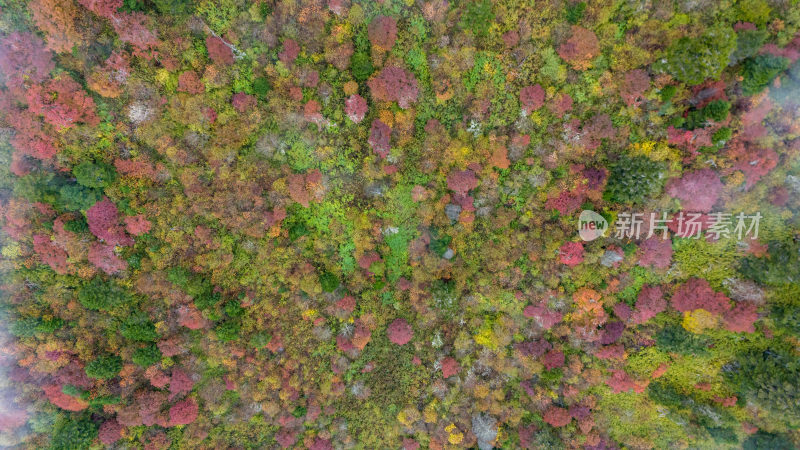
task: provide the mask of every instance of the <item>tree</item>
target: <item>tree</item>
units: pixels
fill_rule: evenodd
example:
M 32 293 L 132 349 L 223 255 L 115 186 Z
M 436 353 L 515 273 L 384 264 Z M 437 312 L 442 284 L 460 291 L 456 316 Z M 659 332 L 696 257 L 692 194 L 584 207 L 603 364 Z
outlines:
M 469 191 L 475 189 L 478 185 L 478 179 L 470 168 L 462 171 L 454 171 L 449 174 L 447 178 L 447 186 L 457 194 L 463 195 L 467 195 Z
M 544 421 L 550 425 L 557 428 L 566 426 L 571 422 L 572 418 L 567 409 L 556 406 L 550 406 L 545 412 L 543 416 Z
M 85 368 L 86 375 L 91 378 L 104 380 L 112 378 L 120 372 L 122 368 L 122 360 L 119 356 L 106 354 L 99 356 L 89 363 Z
M 661 66 L 670 74 L 678 80 L 693 85 L 697 85 L 708 79 L 719 79 L 722 72 L 729 62 L 731 54 L 736 48 L 736 34 L 729 26 L 720 24 L 710 27 L 701 35 L 697 37 L 683 37 L 674 42 L 666 51 L 665 62 Z
M 65 251 L 54 244 L 48 235 L 40 234 L 35 234 L 33 237 L 34 250 L 40 257 L 42 262 L 50 266 L 55 272 L 63 275 L 68 272 L 67 254 Z
M 125 428 L 114 419 L 104 421 L 99 430 L 99 440 L 105 445 L 109 446 L 117 442 L 122 437 L 122 433 Z
M 368 109 L 366 100 L 358 94 L 352 94 L 345 102 L 345 112 L 349 119 L 355 123 L 359 123 L 363 120 Z
M 441 369 L 443 377 L 446 378 L 456 375 L 460 372 L 461 368 L 458 361 L 451 357 L 445 357 L 441 362 Z
M 418 88 L 417 81 L 412 74 L 397 66 L 387 66 L 376 76 L 370 79 L 367 83 L 374 98 L 380 101 L 396 101 L 401 108 L 408 109 L 412 103 L 416 102 L 418 94 Z
M 126 338 L 135 341 L 154 342 L 158 340 L 159 336 L 154 325 L 146 314 L 142 312 L 137 312 L 127 317 L 121 325 L 119 330 L 121 335 Z
M 559 261 L 568 266 L 574 266 L 583 262 L 583 244 L 580 242 L 565 242 L 559 249 Z
M 129 303 L 133 300 L 130 295 L 121 288 L 109 281 L 104 281 L 98 276 L 80 287 L 78 291 L 78 300 L 80 304 L 89 309 L 103 311 L 111 311 Z
M 192 398 L 187 398 L 172 405 L 169 410 L 169 426 L 187 425 L 195 421 L 198 415 L 199 409 L 197 404 Z
M 178 78 L 178 91 L 193 94 L 201 94 L 205 92 L 205 86 L 195 71 L 189 70 L 181 73 Z
M 633 324 L 641 324 L 646 322 L 661 312 L 665 310 L 667 305 L 663 295 L 662 289 L 658 286 L 653 286 L 645 285 L 641 289 L 636 301 L 635 308 L 632 317 Z
M 793 350 L 785 345 L 773 345 L 766 348 L 752 348 L 744 350 L 730 363 L 722 368 L 725 377 L 743 398 L 770 413 L 770 420 L 787 427 L 795 429 L 800 422 L 800 413 L 795 406 L 800 399 L 800 390 L 797 385 L 796 381 L 800 375 L 800 359 Z
M 649 238 L 642 242 L 638 250 L 638 265 L 645 267 L 653 267 L 659 269 L 667 269 L 670 265 L 673 252 L 672 245 L 672 241 L 656 235 Z
M 593 59 L 600 53 L 599 42 L 596 36 L 591 30 L 575 25 L 571 28 L 572 33 L 569 39 L 561 44 L 557 50 L 559 56 L 571 65 L 575 70 L 584 70 L 590 68 Z
M 116 172 L 114 168 L 108 164 L 85 161 L 74 167 L 72 171 L 78 183 L 85 187 L 101 189 L 109 185 L 115 181 L 116 177 Z
M 174 368 L 172 372 L 169 387 L 170 395 L 169 399 L 172 400 L 173 398 L 187 394 L 192 390 L 194 383 L 190 377 L 180 368 Z
M 88 260 L 97 267 L 102 270 L 107 274 L 112 275 L 118 272 L 125 270 L 128 266 L 127 262 L 119 258 L 114 251 L 115 250 L 114 246 L 97 242 L 93 242 L 90 247 L 88 254 Z
M 604 197 L 610 201 L 622 203 L 638 203 L 660 192 L 663 186 L 664 180 L 663 174 L 664 166 L 660 163 L 643 156 L 628 157 L 624 156 L 611 165 Z
M 213 62 L 222 65 L 231 65 L 234 61 L 234 57 L 232 49 L 220 38 L 212 35 L 209 35 L 206 39 L 206 46 L 209 57 Z
M 94 101 L 82 88 L 79 84 L 66 74 L 62 74 L 44 83 L 32 85 L 27 92 L 27 99 L 30 111 L 43 116 L 46 122 L 50 123 L 60 130 L 71 126 L 77 123 L 84 123 L 91 126 L 99 125 L 100 120 L 96 114 Z
M 528 114 L 538 109 L 544 105 L 545 92 L 541 85 L 537 84 L 525 87 L 520 92 L 519 97 L 523 112 Z
M 26 80 L 35 83 L 42 83 L 55 67 L 52 57 L 52 52 L 46 49 L 43 41 L 33 34 L 29 33 L 13 32 L 0 41 L 0 69 L 6 77 L 6 85 L 10 87 L 21 87 Z
M 135 350 L 131 357 L 132 361 L 137 365 L 143 368 L 147 368 L 159 362 L 162 358 L 162 354 L 156 344 L 151 344 Z
M 712 169 L 700 169 L 683 175 L 683 177 L 671 180 L 667 183 L 666 192 L 671 196 L 680 199 L 682 208 L 687 211 L 698 212 L 710 212 L 717 200 L 722 190 L 723 186 L 717 174 Z
M 104 198 L 87 210 L 86 215 L 90 232 L 98 238 L 104 241 L 109 245 L 120 245 L 127 246 L 133 244 L 133 240 L 125 234 L 124 227 L 119 223 L 118 211 L 116 207 L 108 198 Z
M 70 450 L 90 447 L 98 434 L 98 428 L 96 424 L 87 418 L 80 418 L 74 419 L 65 417 L 58 421 L 53 430 L 52 440 L 49 447 L 54 450 Z
M 473 0 L 467 3 L 466 9 L 463 13 L 459 25 L 461 28 L 470 32 L 479 38 L 484 38 L 488 36 L 489 29 L 495 18 L 492 1 L 486 0 Z
M 140 214 L 135 216 L 128 216 L 124 219 L 126 231 L 130 234 L 136 236 L 149 232 L 152 226 L 151 222 L 146 219 L 144 215 Z
M 59 191 L 59 202 L 60 206 L 69 211 L 85 211 L 101 200 L 103 195 L 96 190 L 75 184 L 62 185 Z
M 279 59 L 285 64 L 290 64 L 296 59 L 300 52 L 300 47 L 296 41 L 292 39 L 286 39 L 283 43 L 283 49 L 278 55 Z
M 393 321 L 387 328 L 387 336 L 391 342 L 397 345 L 403 345 L 409 342 L 413 336 L 413 331 L 411 327 L 405 319 L 399 318 Z
M 671 299 L 671 304 L 677 311 L 684 312 L 690 312 L 699 309 L 703 309 L 713 314 L 722 314 L 726 312 L 731 308 L 730 301 L 723 293 L 714 291 L 706 280 L 701 278 L 690 278 L 688 281 L 678 287 Z
M 58 53 L 68 52 L 81 42 L 81 37 L 75 25 L 75 21 L 80 11 L 73 0 L 33 0 L 27 5 L 38 28 L 43 31 L 47 38 L 47 47 Z
M 391 148 L 390 142 L 391 138 L 391 128 L 387 125 L 378 119 L 375 119 L 372 124 L 368 141 L 374 152 L 384 159 L 388 156 Z
M 99 16 L 109 19 L 112 18 L 123 5 L 123 0 L 78 0 L 79 4 L 88 9 Z
M 373 46 L 378 48 L 383 51 L 389 51 L 393 46 L 397 37 L 397 32 L 398 32 L 396 19 L 388 16 L 376 16 L 368 26 L 368 37 Z
M 789 67 L 789 60 L 785 58 L 765 53 L 754 56 L 744 61 L 742 65 L 742 87 L 744 95 L 752 95 L 761 91 L 770 84 L 777 75 Z
M 641 69 L 636 69 L 626 73 L 620 88 L 620 94 L 624 102 L 629 106 L 638 104 L 644 92 L 648 90 L 650 86 L 650 78 L 646 71 Z

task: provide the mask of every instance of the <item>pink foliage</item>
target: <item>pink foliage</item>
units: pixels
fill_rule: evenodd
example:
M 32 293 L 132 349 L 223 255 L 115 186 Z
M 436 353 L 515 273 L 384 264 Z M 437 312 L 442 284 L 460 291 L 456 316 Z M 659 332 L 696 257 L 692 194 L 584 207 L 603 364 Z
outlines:
M 559 258 L 560 262 L 569 266 L 574 266 L 583 262 L 583 244 L 580 242 L 566 242 L 559 248 Z
M 198 415 L 198 406 L 193 399 L 188 398 L 174 404 L 169 410 L 169 426 L 186 425 L 194 422 Z
M 289 191 L 290 198 L 307 208 L 312 200 L 319 201 L 324 193 L 320 193 L 322 178 L 322 174 L 316 169 L 304 174 L 290 174 L 287 178 L 287 187 Z M 281 221 L 285 216 L 285 211 L 276 209 L 275 215 L 279 212 L 280 216 L 274 216 L 275 218 L 280 217 Z
M 549 329 L 562 320 L 563 314 L 557 311 L 552 311 L 544 304 L 538 304 L 536 305 L 530 305 L 525 308 L 523 312 L 525 317 L 535 319 L 542 328 Z
M 372 123 L 368 140 L 369 145 L 371 146 L 374 152 L 384 159 L 389 155 L 390 148 L 391 128 L 387 125 L 378 119 L 375 119 Z
M 614 393 L 619 393 L 632 390 L 637 393 L 645 392 L 648 382 L 640 383 L 633 380 L 624 370 L 619 369 L 617 370 L 612 370 L 612 375 L 606 380 L 606 384 L 611 388 Z
M 608 114 L 596 114 L 584 123 L 581 129 L 581 144 L 589 150 L 593 150 L 600 146 L 602 139 L 609 139 L 614 138 L 617 132 Z
M 4 411 L 0 412 L 0 432 L 7 433 L 21 427 L 27 423 L 28 419 L 28 415 L 26 411 L 14 408 L 9 411 Z
M 658 236 L 652 236 L 643 242 L 639 247 L 638 252 L 639 258 L 638 265 L 645 267 L 651 266 L 660 269 L 665 269 L 669 267 L 673 252 L 672 245 L 672 241 L 668 239 L 663 239 Z
M 127 262 L 119 258 L 114 252 L 114 246 L 110 245 L 106 245 L 98 242 L 93 242 L 90 247 L 88 254 L 88 260 L 109 275 L 116 273 L 127 268 Z
M 366 100 L 358 94 L 352 94 L 345 102 L 345 114 L 355 123 L 361 122 L 364 118 L 368 109 Z
M 56 67 L 52 59 L 52 52 L 47 50 L 42 40 L 33 34 L 25 32 L 13 32 L 0 41 L 0 71 L 6 76 L 6 85 L 10 87 L 17 87 L 22 85 L 26 79 L 33 83 L 39 83 L 45 80 L 49 73 Z
M 563 352 L 557 349 L 553 349 L 544 355 L 543 359 L 543 363 L 545 367 L 549 370 L 563 366 L 565 361 L 565 356 Z
M 205 326 L 206 322 L 201 313 L 194 305 L 190 304 L 191 305 L 182 305 L 177 308 L 178 320 L 178 325 L 194 330 L 203 328 Z
M 530 113 L 538 109 L 544 105 L 545 96 L 545 92 L 541 85 L 537 84 L 525 87 L 520 91 L 519 98 L 522 108 L 525 113 Z
M 134 216 L 126 216 L 124 220 L 126 225 L 126 229 L 129 234 L 136 236 L 149 232 L 151 228 L 152 224 L 141 214 Z
M 107 198 L 105 198 L 88 209 L 86 213 L 88 226 L 91 233 L 111 246 L 118 245 L 127 246 L 133 244 L 133 240 L 127 236 L 119 220 L 117 207 Z
M 552 113 L 559 118 L 563 118 L 564 114 L 572 110 L 573 104 L 573 99 L 569 94 L 565 93 L 559 93 L 555 98 L 553 102 L 549 104 L 549 108 Z
M 6 116 L 6 121 L 16 130 L 16 134 L 11 138 L 10 142 L 16 151 L 15 154 L 26 155 L 42 160 L 47 160 L 53 157 L 58 151 L 55 140 L 51 134 L 44 130 L 41 121 L 29 110 L 10 110 L 11 113 Z
M 462 171 L 454 171 L 449 174 L 447 178 L 447 185 L 449 189 L 453 190 L 456 194 L 465 195 L 471 190 L 475 189 L 478 185 L 478 179 L 475 174 L 470 168 Z
M 224 42 L 219 38 L 210 34 L 206 39 L 206 45 L 209 57 L 214 63 L 224 65 L 231 65 L 234 61 L 234 57 L 232 49 Z
M 205 90 L 205 86 L 195 71 L 190 70 L 181 73 L 178 78 L 178 86 L 177 90 L 180 92 L 184 92 L 192 94 L 202 94 Z
M 49 236 L 44 234 L 34 234 L 33 239 L 34 250 L 40 257 L 42 262 L 50 266 L 55 272 L 63 275 L 68 272 L 67 253 L 53 243 Z
M 559 46 L 557 51 L 560 56 L 577 70 L 583 70 L 590 67 L 590 61 L 599 54 L 600 47 L 599 42 L 596 36 L 592 31 L 579 26 L 572 25 L 572 34 L 570 38 Z
M 77 0 L 81 5 L 98 15 L 105 18 L 110 18 L 114 16 L 119 8 L 123 6 L 123 0 Z
M 678 129 L 671 125 L 667 129 L 668 144 L 676 146 L 693 154 L 694 156 L 699 148 L 713 145 L 712 144 L 710 128 L 700 128 L 693 131 Z
M 367 82 L 373 97 L 380 101 L 396 101 L 401 108 L 406 109 L 417 100 L 418 90 L 417 81 L 412 74 L 397 66 L 388 66 L 383 68 L 381 72 Z
M 639 103 L 641 95 L 650 87 L 650 78 L 646 71 L 639 69 L 635 69 L 625 74 L 623 82 L 620 88 L 620 94 L 624 102 L 629 106 L 634 105 Z
M 111 22 L 121 41 L 126 42 L 141 50 L 146 50 L 156 46 L 159 44 L 157 36 L 149 27 L 150 17 L 142 12 L 133 12 L 131 13 L 119 13 Z
M 714 291 L 705 279 L 697 278 L 690 278 L 687 282 L 678 287 L 671 299 L 671 303 L 674 308 L 681 312 L 687 312 L 699 309 L 703 309 L 714 314 L 723 314 L 731 308 L 730 301 L 723 293 Z
M 172 372 L 169 387 L 170 394 L 169 399 L 171 401 L 176 397 L 188 394 L 192 389 L 194 384 L 191 378 L 184 371 L 179 368 L 175 368 Z
M 34 113 L 43 116 L 45 121 L 61 129 L 71 126 L 77 123 L 85 123 L 92 126 L 98 125 L 100 120 L 95 113 L 95 105 L 93 99 L 83 90 L 79 84 L 65 73 L 42 84 L 34 84 L 27 90 L 27 98 L 30 110 Z
M 365 252 L 358 260 L 359 267 L 363 269 L 368 270 L 373 263 L 379 262 L 382 260 L 379 254 L 374 251 L 369 252 Z
M 378 16 L 368 25 L 368 37 L 373 46 L 376 46 L 383 50 L 390 50 L 396 41 L 398 31 L 397 24 L 397 20 L 388 16 Z
M 550 425 L 554 427 L 562 427 L 568 425 L 572 419 L 571 415 L 567 409 L 555 406 L 550 406 L 545 412 L 543 416 L 544 421 Z
M 288 448 L 294 445 L 297 440 L 297 432 L 292 430 L 284 429 L 276 434 L 275 438 L 278 444 L 283 448 Z
M 300 48 L 296 41 L 292 39 L 286 39 L 283 43 L 283 49 L 278 55 L 279 59 L 285 64 L 289 64 L 295 60 L 299 54 Z
M 709 212 L 717 201 L 722 190 L 723 186 L 719 178 L 715 172 L 710 169 L 700 169 L 683 175 L 683 177 L 678 179 L 673 179 L 667 184 L 666 191 L 670 196 L 680 199 L 681 203 L 683 209 L 688 211 L 703 212 Z
M 561 215 L 566 215 L 570 214 L 578 209 L 584 201 L 585 197 L 582 193 L 578 193 L 573 191 L 561 191 L 557 197 L 549 197 L 544 206 L 549 209 L 557 209 Z
M 411 327 L 405 319 L 398 318 L 387 327 L 387 334 L 390 341 L 395 344 L 399 345 L 403 345 L 409 342 L 413 336 L 413 331 Z
M 109 446 L 117 442 L 122 437 L 122 433 L 125 427 L 115 420 L 117 419 L 111 419 L 104 422 L 99 428 L 99 440 L 105 445 Z
M 66 394 L 62 392 L 62 386 L 58 385 L 48 385 L 43 387 L 45 394 L 50 402 L 54 405 L 62 409 L 69 411 L 81 411 L 85 409 L 89 406 L 87 402 L 83 400 Z
M 231 103 L 234 108 L 240 113 L 245 113 L 250 109 L 256 106 L 257 102 L 256 98 L 254 96 L 247 94 L 243 92 L 240 92 L 233 95 Z
M 459 373 L 461 368 L 457 360 L 451 357 L 445 357 L 441 362 L 441 370 L 444 378 L 448 378 Z
M 636 301 L 635 310 L 632 317 L 633 323 L 638 324 L 644 323 L 666 309 L 666 302 L 663 295 L 662 289 L 658 286 L 653 286 L 645 285 L 641 289 Z
M 614 314 L 622 320 L 626 321 L 631 318 L 633 312 L 629 306 L 626 303 L 620 302 L 614 305 L 613 308 Z
M 779 161 L 779 156 L 773 149 L 761 147 L 746 143 L 742 139 L 738 139 L 730 143 L 726 154 L 733 164 L 732 170 L 736 170 L 740 171 L 745 175 L 746 183 L 746 188 L 749 189 L 762 177 L 767 174 L 776 167 Z
M 321 123 L 323 119 L 321 112 L 321 107 L 320 103 L 312 99 L 304 104 L 303 110 L 304 118 L 310 122 L 317 123 Z
M 337 307 L 343 311 L 348 313 L 352 313 L 355 308 L 356 304 L 356 299 L 352 296 L 345 296 L 337 302 Z
M 725 313 L 723 317 L 726 329 L 733 332 L 744 332 L 751 333 L 755 332 L 754 323 L 758 318 L 757 306 L 751 303 L 739 303 L 731 310 Z

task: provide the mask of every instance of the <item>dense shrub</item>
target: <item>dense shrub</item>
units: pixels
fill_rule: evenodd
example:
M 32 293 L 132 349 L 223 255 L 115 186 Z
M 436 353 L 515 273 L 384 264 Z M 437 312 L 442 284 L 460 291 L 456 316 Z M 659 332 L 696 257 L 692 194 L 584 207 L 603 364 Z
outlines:
M 119 356 L 113 355 L 102 355 L 91 361 L 85 368 L 86 375 L 91 378 L 99 379 L 103 380 L 112 378 L 120 372 L 122 368 L 122 360 Z
M 664 165 L 645 157 L 638 156 L 636 157 L 623 157 L 611 165 L 604 197 L 610 201 L 625 203 L 638 203 L 661 191 L 664 183 Z

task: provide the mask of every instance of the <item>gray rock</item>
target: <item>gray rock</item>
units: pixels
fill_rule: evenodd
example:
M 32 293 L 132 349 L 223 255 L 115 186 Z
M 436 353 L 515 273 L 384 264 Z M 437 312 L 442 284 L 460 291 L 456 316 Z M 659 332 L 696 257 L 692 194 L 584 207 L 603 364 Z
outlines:
M 450 203 L 445 206 L 445 213 L 448 218 L 453 222 L 458 222 L 459 218 L 462 207 L 456 204 Z
M 610 250 L 606 250 L 606 251 L 601 258 L 600 262 L 602 266 L 608 267 L 612 266 L 623 259 L 623 256 L 616 252 Z
M 497 430 L 496 419 L 485 414 L 481 413 L 482 414 L 477 414 L 472 417 L 472 431 L 477 439 L 479 448 L 482 450 L 491 450 L 493 447 L 493 442 L 497 436 Z

